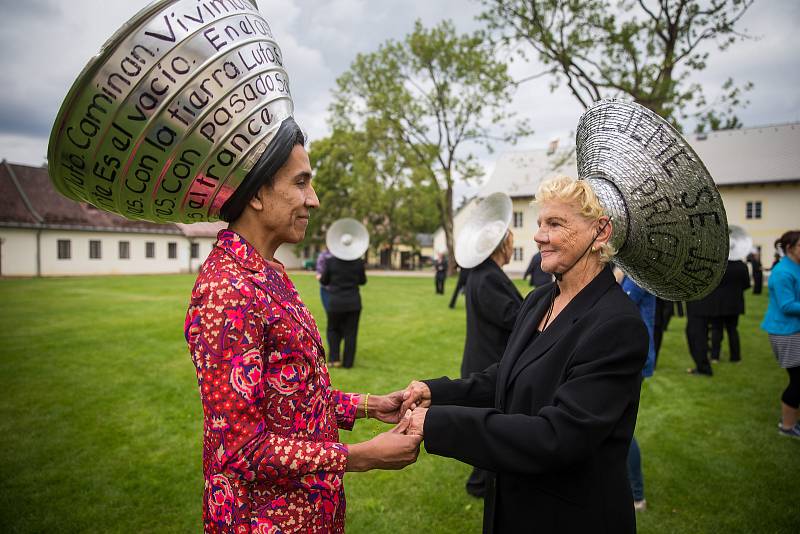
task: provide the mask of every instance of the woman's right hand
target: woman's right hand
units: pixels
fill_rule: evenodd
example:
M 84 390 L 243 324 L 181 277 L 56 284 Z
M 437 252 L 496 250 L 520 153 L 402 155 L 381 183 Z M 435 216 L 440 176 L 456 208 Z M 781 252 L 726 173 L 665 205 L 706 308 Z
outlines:
M 404 413 L 408 410 L 413 410 L 418 407 L 427 408 L 431 405 L 431 393 L 429 387 L 424 382 L 416 381 L 412 381 L 403 393 L 403 402 L 400 409 L 400 413 Z
M 405 435 L 411 421 L 411 412 L 407 411 L 399 423 L 389 431 L 382 433 L 367 441 L 347 446 L 349 450 L 346 471 L 361 472 L 373 469 L 398 470 L 416 461 L 422 439 L 421 435 Z

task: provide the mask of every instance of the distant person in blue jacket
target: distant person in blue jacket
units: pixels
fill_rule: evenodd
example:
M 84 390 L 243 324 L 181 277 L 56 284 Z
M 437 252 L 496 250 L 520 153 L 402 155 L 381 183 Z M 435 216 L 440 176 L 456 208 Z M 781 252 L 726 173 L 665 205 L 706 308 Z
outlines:
M 623 290 L 633 301 L 639 309 L 641 317 L 645 324 L 649 335 L 649 341 L 648 356 L 641 375 L 645 378 L 652 376 L 654 372 L 656 356 L 654 337 L 656 314 L 656 297 L 639 286 L 624 273 L 620 273 L 623 277 L 620 283 Z M 641 466 L 641 453 L 639 445 L 634 435 L 628 454 L 628 475 L 634 500 L 634 507 L 636 511 L 644 511 L 647 506 L 644 490 L 643 472 Z
M 800 438 L 800 424 L 798 424 L 798 410 L 800 406 L 800 229 L 784 233 L 774 244 L 785 254 L 773 268 L 768 281 L 769 302 L 766 314 L 760 327 L 768 333 L 772 349 L 781 367 L 787 370 L 789 377 L 789 384 L 781 396 L 782 417 L 779 426 L 780 434 L 789 437 Z

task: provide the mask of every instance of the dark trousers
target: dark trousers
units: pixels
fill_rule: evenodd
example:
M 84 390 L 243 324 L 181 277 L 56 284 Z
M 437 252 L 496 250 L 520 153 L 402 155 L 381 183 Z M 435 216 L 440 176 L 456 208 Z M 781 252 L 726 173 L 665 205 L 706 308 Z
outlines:
M 786 368 L 789 375 L 790 383 L 784 391 L 781 398 L 782 402 L 791 407 L 796 409 L 800 409 L 800 367 Z
M 711 358 L 714 360 L 720 360 L 721 345 L 723 334 L 723 326 L 728 336 L 730 361 L 734 362 L 741 360 L 740 349 L 740 341 L 737 328 L 738 322 L 738 315 L 728 315 L 726 316 L 714 317 L 710 319 L 711 337 Z
M 435 285 L 437 294 L 444 294 L 444 290 L 446 277 L 446 274 L 442 273 L 441 276 L 438 272 L 435 277 Z
M 355 311 L 339 312 L 328 312 L 328 318 L 327 335 L 330 347 L 330 361 L 333 362 L 339 361 L 340 355 L 340 346 L 343 339 L 344 344 L 343 367 L 348 368 L 353 366 L 356 349 L 356 345 L 358 326 L 360 315 L 360 310 Z
M 705 316 L 700 316 L 689 314 L 687 317 L 686 332 L 689 349 L 691 356 L 695 363 L 695 367 L 699 373 L 711 375 L 712 371 L 708 357 L 709 345 L 708 347 L 709 324 L 709 318 Z

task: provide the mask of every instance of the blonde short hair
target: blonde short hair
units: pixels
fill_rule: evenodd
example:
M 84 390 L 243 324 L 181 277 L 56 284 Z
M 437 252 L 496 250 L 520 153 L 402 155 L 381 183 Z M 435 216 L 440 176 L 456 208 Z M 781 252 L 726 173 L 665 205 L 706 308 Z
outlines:
M 562 175 L 542 182 L 538 189 L 533 202 L 538 205 L 551 201 L 558 201 L 571 204 L 577 207 L 579 215 L 589 220 L 598 220 L 601 216 L 608 216 L 599 199 L 586 180 L 578 180 Z M 608 242 L 599 246 L 600 261 L 604 263 L 609 262 L 618 251 Z

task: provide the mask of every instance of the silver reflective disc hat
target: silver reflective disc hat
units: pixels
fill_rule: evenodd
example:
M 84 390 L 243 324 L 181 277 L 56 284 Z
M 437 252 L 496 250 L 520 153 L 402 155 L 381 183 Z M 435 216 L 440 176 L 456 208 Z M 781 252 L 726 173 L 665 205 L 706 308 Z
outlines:
M 509 196 L 501 191 L 485 197 L 475 208 L 457 236 L 455 247 L 455 257 L 457 264 L 463 268 L 473 268 L 486 260 L 503 240 L 509 227 L 512 216 L 512 202 Z
M 735 261 L 744 261 L 753 248 L 753 243 L 752 239 L 742 227 L 734 225 L 729 225 L 729 249 L 728 260 Z
M 612 245 L 619 251 L 614 261 L 638 284 L 661 298 L 672 300 L 692 300 L 702 298 L 717 286 L 725 270 L 729 248 L 727 218 L 720 195 L 707 169 L 691 147 L 674 128 L 658 115 L 636 103 L 612 99 L 595 102 L 580 118 L 576 135 L 578 176 L 589 182 L 613 221 Z
M 268 22 L 261 16 L 254 0 L 159 0 L 144 8 L 117 31 L 87 64 L 65 98 L 51 133 L 48 151 L 49 174 L 57 189 L 66 196 L 130 218 L 164 222 L 196 222 L 216 219 L 222 205 L 238 187 L 264 151 L 283 120 L 293 115 L 293 105 L 281 52 Z
M 326 245 L 333 256 L 339 259 L 349 261 L 362 257 L 367 250 L 369 245 L 369 237 L 368 232 L 365 226 L 357 220 L 350 218 L 343 218 L 334 222 L 329 228 L 326 234 Z

